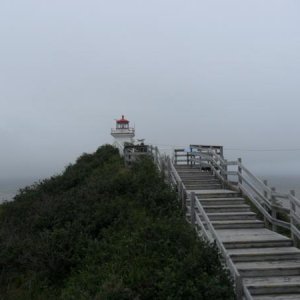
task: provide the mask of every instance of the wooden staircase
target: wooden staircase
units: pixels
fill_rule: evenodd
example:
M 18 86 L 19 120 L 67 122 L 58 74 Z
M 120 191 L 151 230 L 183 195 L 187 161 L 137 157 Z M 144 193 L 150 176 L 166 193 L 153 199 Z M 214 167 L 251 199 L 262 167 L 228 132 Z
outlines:
M 242 283 L 244 288 L 251 299 L 260 300 L 292 300 L 300 299 L 300 249 L 293 247 L 293 241 L 287 237 L 265 228 L 264 222 L 258 219 L 257 214 L 251 210 L 250 206 L 240 193 L 226 188 L 211 172 L 202 171 L 198 168 L 193 168 L 187 165 L 175 165 L 178 174 L 183 183 L 188 194 L 195 193 L 222 243 L 242 278 Z M 189 195 L 186 201 L 187 207 L 187 217 L 190 218 L 191 206 Z M 199 214 L 199 210 L 195 206 L 195 212 L 205 224 L 203 217 Z

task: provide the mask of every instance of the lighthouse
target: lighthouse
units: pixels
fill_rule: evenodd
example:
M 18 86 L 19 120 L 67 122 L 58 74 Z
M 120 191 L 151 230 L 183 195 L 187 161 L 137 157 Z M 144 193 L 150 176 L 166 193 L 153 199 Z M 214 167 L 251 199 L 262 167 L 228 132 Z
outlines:
M 113 136 L 114 140 L 114 144 L 119 150 L 121 155 L 123 155 L 124 144 L 126 143 L 130 143 L 130 144 L 134 143 L 135 129 L 130 127 L 129 124 L 129 120 L 125 119 L 124 115 L 123 114 L 121 119 L 116 120 L 116 127 L 111 129 L 111 135 Z

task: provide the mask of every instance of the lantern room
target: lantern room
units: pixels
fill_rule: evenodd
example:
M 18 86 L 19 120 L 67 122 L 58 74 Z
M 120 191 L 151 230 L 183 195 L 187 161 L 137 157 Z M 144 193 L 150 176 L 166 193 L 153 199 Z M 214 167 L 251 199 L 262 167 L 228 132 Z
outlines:
M 116 127 L 111 129 L 111 135 L 113 136 L 114 140 L 114 145 L 118 147 L 122 154 L 123 150 L 125 143 L 129 143 L 130 144 L 134 143 L 135 129 L 129 126 L 130 122 L 130 121 L 125 118 L 123 114 L 121 118 L 122 119 L 117 119 L 116 122 Z
M 129 129 L 129 121 L 124 118 L 124 115 L 122 115 L 122 118 L 118 120 L 116 120 L 116 129 Z

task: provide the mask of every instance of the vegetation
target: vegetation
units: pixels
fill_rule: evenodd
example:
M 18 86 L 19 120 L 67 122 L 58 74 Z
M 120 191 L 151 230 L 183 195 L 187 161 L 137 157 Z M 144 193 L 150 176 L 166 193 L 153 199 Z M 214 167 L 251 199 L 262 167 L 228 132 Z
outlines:
M 83 154 L 74 165 L 68 166 L 62 175 L 55 176 L 20 191 L 13 202 L 3 204 L 0 208 L 0 299 L 104 299 L 111 300 L 140 299 L 233 299 L 231 283 L 219 260 L 219 255 L 214 246 L 198 239 L 193 231 L 181 215 L 175 195 L 162 180 L 150 159 L 143 160 L 130 169 L 126 169 L 116 149 L 108 145 L 100 147 L 94 154 Z

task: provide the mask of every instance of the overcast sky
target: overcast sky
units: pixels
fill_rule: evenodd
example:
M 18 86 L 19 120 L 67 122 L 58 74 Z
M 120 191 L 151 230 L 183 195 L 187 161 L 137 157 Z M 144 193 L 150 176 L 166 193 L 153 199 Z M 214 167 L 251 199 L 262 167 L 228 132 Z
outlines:
M 0 179 L 29 177 L 36 178 L 44 177 L 60 171 L 82 153 L 95 151 L 98 146 L 111 141 L 110 130 L 114 125 L 114 119 L 123 114 L 136 126 L 137 135 L 163 148 L 169 148 L 174 145 L 203 144 L 220 144 L 227 148 L 228 157 L 243 157 L 250 169 L 260 172 L 276 171 L 279 167 L 288 172 L 300 175 L 300 151 L 270 152 L 256 152 L 243 150 L 300 149 L 300 2 L 296 0 L 150 0 L 50 0 L 0 0 L 0 139 Z

